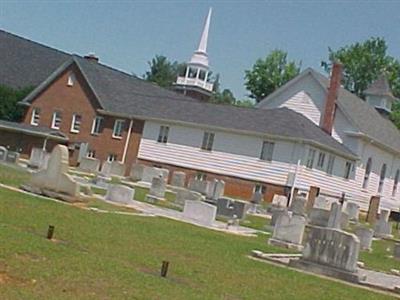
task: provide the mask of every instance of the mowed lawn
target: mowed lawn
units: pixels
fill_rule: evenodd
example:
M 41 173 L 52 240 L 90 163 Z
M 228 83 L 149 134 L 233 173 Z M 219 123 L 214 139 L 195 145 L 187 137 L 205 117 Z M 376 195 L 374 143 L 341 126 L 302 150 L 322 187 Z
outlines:
M 264 251 L 275 250 L 266 245 L 266 237 L 241 237 L 217 232 L 162 218 L 105 214 L 98 213 L 0 188 L 0 299 L 230 299 L 390 299 L 391 297 L 362 289 L 249 259 L 247 255 L 255 248 Z M 160 278 L 159 273 L 162 260 L 170 260 L 170 270 L 167 278 Z M 45 237 L 49 223 L 55 226 L 55 241 L 49 241 Z

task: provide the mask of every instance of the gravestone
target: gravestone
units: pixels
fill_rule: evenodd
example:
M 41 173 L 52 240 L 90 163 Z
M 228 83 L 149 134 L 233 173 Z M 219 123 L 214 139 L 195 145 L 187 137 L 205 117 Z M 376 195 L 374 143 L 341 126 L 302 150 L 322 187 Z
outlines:
M 7 156 L 8 151 L 7 148 L 6 148 L 2 146 L 0 146 L 0 161 L 5 161 Z
M 323 227 L 327 227 L 330 215 L 330 211 L 325 209 L 317 208 L 316 209 L 315 207 L 310 210 L 308 215 L 309 217 L 309 221 L 310 225 L 318 226 Z
M 132 203 L 132 201 L 134 197 L 135 190 L 127 186 L 123 185 L 118 185 L 110 184 L 108 187 L 107 192 L 105 198 L 106 200 L 123 204 L 127 204 Z
M 100 165 L 100 160 L 95 158 L 82 157 L 79 165 L 78 169 L 84 172 L 95 173 L 96 173 L 99 171 Z
M 204 199 L 204 196 L 201 194 L 200 193 L 184 189 L 177 191 L 176 198 L 175 202 L 180 206 L 184 206 L 186 200 L 200 201 Z
M 289 214 L 286 210 L 279 216 L 275 225 L 272 237 L 268 240 L 269 244 L 297 250 L 301 251 L 303 248 L 302 243 L 305 227 L 307 222 L 305 217 L 301 215 L 293 214 L 291 217 Z
M 394 258 L 400 260 L 400 243 L 395 243 L 394 248 Z
M 306 207 L 307 199 L 303 197 L 297 196 L 293 199 L 289 209 L 294 215 L 298 215 L 305 216 L 306 214 Z
M 148 195 L 150 198 L 164 199 L 165 195 L 166 188 L 166 184 L 164 178 L 161 176 L 157 177 L 152 178 L 152 182 Z
M 348 233 L 339 229 L 316 227 L 311 227 L 308 236 L 301 259 L 297 260 L 292 259 L 288 265 L 299 268 L 311 272 L 334 277 L 353 282 L 359 282 L 360 278 L 357 265 L 359 253 L 360 243 L 358 237 L 354 234 Z
M 56 145 L 53 150 L 50 157 L 47 169 L 41 170 L 32 174 L 32 177 L 28 185 L 24 185 L 23 188 L 33 192 L 43 194 L 52 197 L 60 198 L 64 200 L 73 202 L 79 200 L 80 185 L 68 174 L 69 163 L 68 148 L 63 145 Z
M 225 183 L 223 180 L 215 180 L 213 185 L 213 189 L 211 193 L 209 198 L 216 201 L 217 200 L 222 197 L 224 193 Z
M 372 243 L 373 235 L 374 233 L 372 229 L 364 227 L 359 227 L 355 229 L 355 233 L 358 238 L 359 238 L 360 242 L 360 248 L 361 250 L 372 251 Z
M 28 166 L 32 168 L 42 169 L 46 169 L 48 165 L 49 157 L 50 159 L 50 154 L 46 151 L 41 148 L 32 148 L 29 161 Z
M 315 199 L 313 208 L 317 208 L 322 209 L 329 210 L 331 209 L 332 201 L 328 200 L 326 197 L 322 196 L 319 196 Z
M 348 202 L 347 201 L 345 210 L 348 215 L 349 219 L 349 221 L 358 222 L 359 218 L 359 209 L 360 209 L 359 205 L 353 202 Z
M 137 164 L 133 164 L 131 170 L 130 175 L 130 179 L 134 181 L 141 181 L 142 179 L 145 166 L 146 165 L 139 164 L 135 163 Z
M 226 197 L 222 197 L 217 200 L 217 215 L 232 218 L 236 215 L 236 219 L 243 219 L 245 216 L 250 204 L 246 201 L 242 201 L 233 199 Z
M 125 164 L 119 161 L 112 161 L 111 163 L 110 170 L 110 174 L 111 176 L 115 176 L 124 177 L 126 168 Z
M 341 227 L 342 211 L 342 207 L 341 205 L 337 203 L 333 203 L 331 207 L 330 213 L 328 221 L 327 227 L 336 229 L 340 229 Z
M 166 184 L 168 179 L 169 174 L 169 170 L 167 169 L 158 168 L 154 167 L 145 166 L 143 170 L 143 174 L 141 180 L 141 181 L 145 182 L 150 183 L 152 182 L 153 178 L 161 176 L 164 180 Z
M 185 187 L 186 175 L 186 173 L 179 171 L 174 171 L 172 174 L 171 181 L 171 185 L 177 187 Z
M 213 224 L 216 217 L 216 213 L 217 209 L 216 206 L 206 203 L 202 201 L 198 201 L 186 200 L 185 203 L 183 213 L 184 218 L 186 218 L 197 222 L 203 225 L 210 226 Z
M 110 177 L 111 175 L 111 162 L 107 161 L 104 161 L 102 165 L 101 170 L 100 172 L 102 176 L 106 177 Z
M 374 231 L 374 236 L 380 238 L 391 238 L 392 236 L 392 225 L 389 221 L 390 210 L 385 209 L 381 209 L 380 212 L 378 220 L 375 222 Z
M 270 209 L 272 210 L 271 211 L 272 217 L 271 216 L 270 226 L 275 226 L 277 221 L 281 215 L 287 213 L 287 208 L 285 207 L 274 207 Z
M 263 194 L 260 192 L 254 192 L 252 195 L 251 200 L 250 202 L 254 204 L 261 204 L 263 200 Z
M 190 178 L 188 185 L 188 189 L 198 192 L 204 195 L 206 195 L 210 188 L 209 185 L 211 184 L 210 181 L 203 180 L 199 180 L 192 178 L 191 180 Z
M 286 196 L 282 195 L 274 194 L 273 198 L 272 203 L 273 206 L 282 207 L 287 207 L 288 202 L 288 198 Z
M 376 222 L 377 215 L 379 210 L 380 202 L 380 197 L 378 196 L 372 196 L 370 200 L 369 207 L 367 215 L 366 222 L 373 224 Z
M 12 151 L 8 151 L 6 157 L 6 162 L 15 164 L 18 163 L 20 155 L 20 153 Z

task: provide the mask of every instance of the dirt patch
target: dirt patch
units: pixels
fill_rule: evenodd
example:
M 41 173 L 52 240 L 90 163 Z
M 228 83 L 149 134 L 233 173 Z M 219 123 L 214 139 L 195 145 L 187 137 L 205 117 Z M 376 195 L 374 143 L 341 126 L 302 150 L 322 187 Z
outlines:
M 12 278 L 7 274 L 3 272 L 0 272 L 0 284 L 6 284 L 11 281 L 12 281 Z

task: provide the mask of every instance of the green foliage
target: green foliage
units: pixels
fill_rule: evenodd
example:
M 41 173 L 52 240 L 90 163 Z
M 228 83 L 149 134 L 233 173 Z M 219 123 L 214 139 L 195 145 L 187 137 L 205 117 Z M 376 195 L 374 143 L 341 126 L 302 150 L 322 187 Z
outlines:
M 236 100 L 232 92 L 228 89 L 225 89 L 221 92 L 217 91 L 213 93 L 213 94 L 210 99 L 211 104 L 212 103 L 223 104 L 235 104 Z
M 343 81 L 344 87 L 354 93 L 361 97 L 364 97 L 363 93 L 372 82 L 380 75 L 384 72 L 388 75 L 388 79 L 391 85 L 394 95 L 398 97 L 400 96 L 400 62 L 387 54 L 387 46 L 385 40 L 382 38 L 375 38 L 373 37 L 363 42 L 359 42 L 342 47 L 335 51 L 329 48 L 329 61 L 323 61 L 321 64 L 328 73 L 330 72 L 333 62 L 338 61 L 342 63 L 344 68 Z
M 394 123 L 396 127 L 400 129 L 400 104 L 399 102 L 395 102 L 392 107 L 392 111 L 390 115 L 390 120 Z
M 258 59 L 251 70 L 245 70 L 245 85 L 250 94 L 249 96 L 259 102 L 287 82 L 299 74 L 300 70 L 300 63 L 298 64 L 294 61 L 288 61 L 286 52 L 277 49 L 273 51 L 264 59 Z
M 23 108 L 19 105 L 16 104 L 20 101 L 32 91 L 33 87 L 28 87 L 20 89 L 14 89 L 6 86 L 0 85 L 0 119 L 11 121 L 20 121 L 22 117 L 23 113 Z
M 235 102 L 235 106 L 251 108 L 254 107 L 254 103 L 255 104 L 252 100 L 246 99 L 242 100 L 238 100 Z
M 169 61 L 165 56 L 160 55 L 156 55 L 152 60 L 148 62 L 150 70 L 145 73 L 144 78 L 145 80 L 153 82 L 157 84 L 162 87 L 167 87 L 165 88 L 171 87 L 176 80 L 177 76 L 182 73 L 185 69 L 185 64 L 176 62 L 178 61 L 173 62 Z

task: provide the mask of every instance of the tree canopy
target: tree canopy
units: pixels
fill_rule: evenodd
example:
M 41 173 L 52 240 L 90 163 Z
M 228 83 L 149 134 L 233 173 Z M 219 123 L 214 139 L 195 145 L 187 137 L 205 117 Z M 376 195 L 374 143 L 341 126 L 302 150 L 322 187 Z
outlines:
M 30 87 L 19 89 L 14 89 L 6 86 L 0 85 L 0 119 L 17 122 L 20 121 L 23 114 L 23 108 L 16 104 L 20 101 L 34 88 Z
M 301 64 L 294 61 L 288 61 L 287 52 L 278 49 L 273 51 L 263 59 L 258 59 L 251 70 L 245 70 L 245 83 L 246 89 L 250 92 L 249 96 L 259 102 L 287 82 L 299 74 Z
M 167 87 L 165 88 L 171 87 L 176 80 L 177 76 L 185 69 L 185 63 L 179 63 L 176 61 L 172 62 L 168 60 L 165 56 L 160 55 L 156 55 L 152 60 L 147 63 L 151 69 L 144 74 L 144 79 L 155 83 L 162 87 Z
M 345 88 L 363 98 L 363 93 L 372 82 L 385 71 L 387 75 L 393 92 L 395 96 L 400 97 L 400 62 L 394 58 L 387 54 L 387 46 L 384 38 L 375 38 L 373 37 L 363 42 L 359 42 L 342 47 L 335 51 L 329 48 L 329 60 L 320 63 L 329 74 L 333 62 L 340 61 L 343 65 L 343 83 Z

